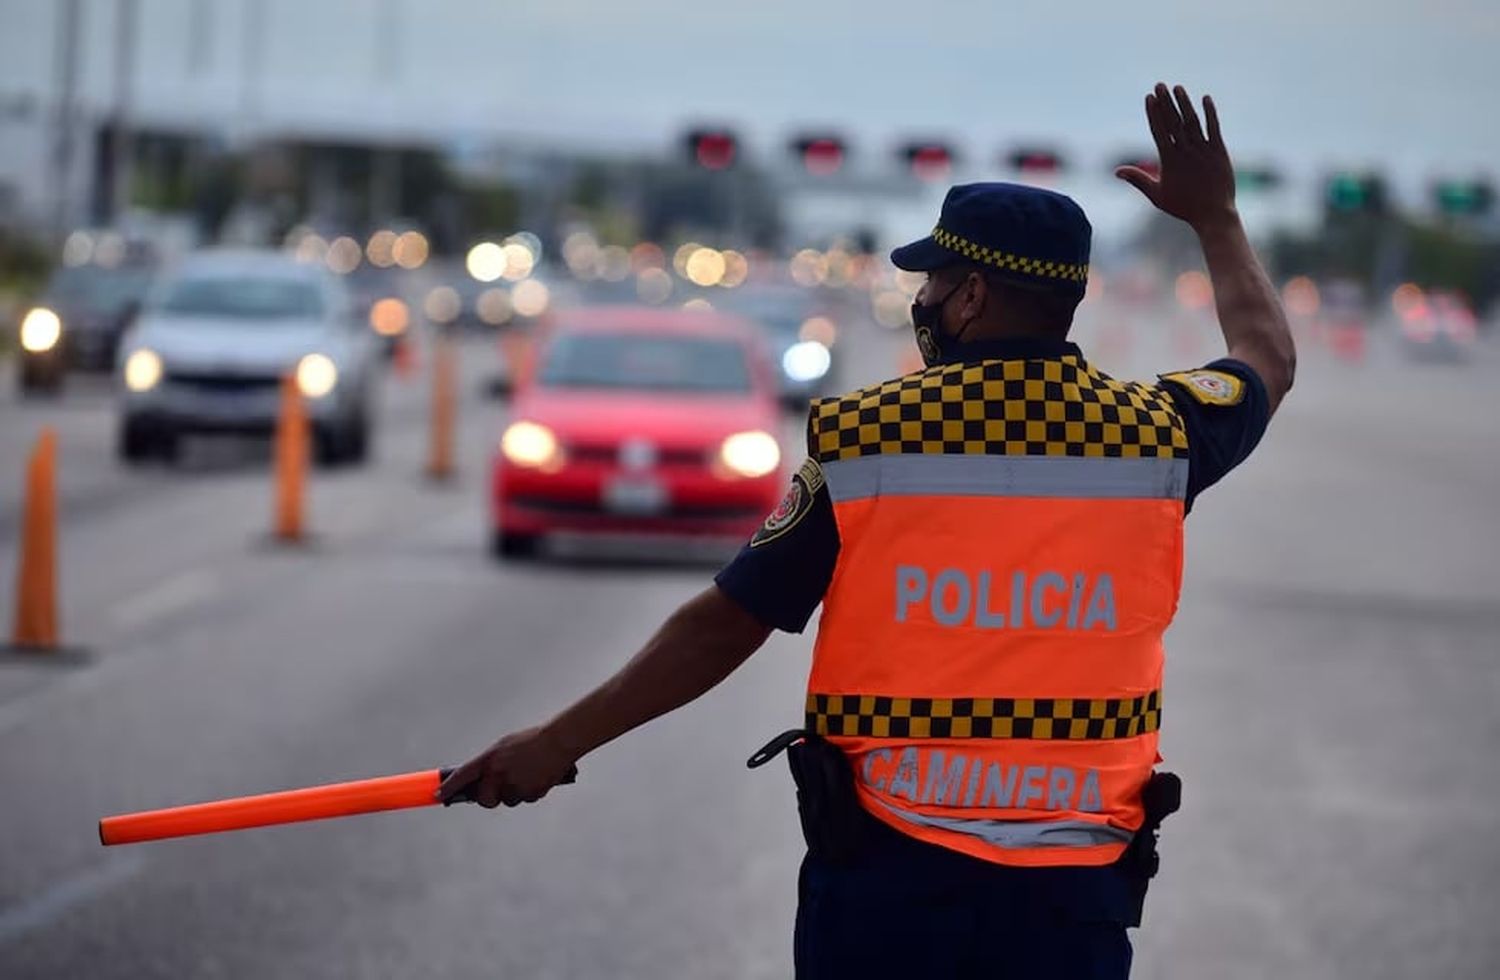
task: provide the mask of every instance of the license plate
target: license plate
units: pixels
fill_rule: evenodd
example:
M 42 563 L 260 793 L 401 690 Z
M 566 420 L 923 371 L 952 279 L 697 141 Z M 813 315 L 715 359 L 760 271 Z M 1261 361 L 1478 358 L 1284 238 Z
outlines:
M 635 479 L 616 479 L 606 484 L 603 495 L 604 508 L 614 513 L 638 516 L 659 514 L 666 509 L 668 502 L 667 490 L 658 481 Z

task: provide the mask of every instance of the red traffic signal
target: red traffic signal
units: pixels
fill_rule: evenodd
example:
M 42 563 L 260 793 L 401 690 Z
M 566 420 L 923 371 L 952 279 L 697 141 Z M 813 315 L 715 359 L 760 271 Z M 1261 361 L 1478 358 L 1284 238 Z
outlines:
M 1011 169 L 1022 174 L 1045 175 L 1061 173 L 1065 168 L 1065 163 L 1060 154 L 1050 150 L 1038 148 L 1022 148 L 1009 153 L 1006 159 Z
M 689 132 L 687 139 L 687 146 L 692 159 L 699 165 L 708 170 L 726 170 L 734 164 L 738 148 L 738 140 L 732 132 L 722 129 L 700 129 Z
M 847 152 L 845 144 L 841 138 L 830 135 L 818 135 L 798 138 L 792 142 L 792 151 L 797 156 L 808 173 L 821 176 L 835 173 L 842 168 Z
M 946 178 L 951 171 L 955 160 L 955 154 L 948 145 L 940 142 L 918 142 L 905 145 L 902 149 L 901 154 L 913 175 L 922 180 L 933 181 Z

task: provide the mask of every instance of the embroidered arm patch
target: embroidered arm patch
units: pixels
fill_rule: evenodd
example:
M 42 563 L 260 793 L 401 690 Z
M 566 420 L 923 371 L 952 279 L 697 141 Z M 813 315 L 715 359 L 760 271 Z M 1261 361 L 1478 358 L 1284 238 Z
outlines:
M 1240 403 L 1245 398 L 1245 386 L 1243 380 L 1231 374 L 1213 370 L 1195 370 L 1161 375 L 1162 380 L 1174 382 L 1180 385 L 1199 402 L 1210 405 L 1228 406 Z
M 765 544 L 782 536 L 798 524 L 812 508 L 816 494 L 825 485 L 825 478 L 820 465 L 813 458 L 808 458 L 793 477 L 787 493 L 750 540 L 751 548 Z

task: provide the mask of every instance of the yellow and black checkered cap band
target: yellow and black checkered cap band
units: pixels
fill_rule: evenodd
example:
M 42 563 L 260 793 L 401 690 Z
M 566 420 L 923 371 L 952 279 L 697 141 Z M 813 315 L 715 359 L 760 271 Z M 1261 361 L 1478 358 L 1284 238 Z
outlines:
M 977 244 L 964 237 L 938 226 L 933 229 L 932 238 L 938 245 L 974 262 L 1005 271 L 1046 280 L 1081 284 L 1086 283 L 1089 265 L 1051 261 L 1024 256 Z
M 1077 698 L 923 698 L 852 694 L 808 694 L 806 727 L 824 736 L 853 736 L 901 739 L 944 738 L 1079 740 L 1124 739 L 1155 732 L 1160 726 L 1161 692 L 1157 690 L 1134 698 L 1083 699 Z
M 1096 457 L 1188 457 L 1185 425 L 1167 391 L 1157 386 L 1112 380 L 1072 355 L 1060 358 L 993 361 L 937 366 L 838 397 L 816 401 L 809 423 L 809 453 L 820 462 L 884 454 L 969 454 Z

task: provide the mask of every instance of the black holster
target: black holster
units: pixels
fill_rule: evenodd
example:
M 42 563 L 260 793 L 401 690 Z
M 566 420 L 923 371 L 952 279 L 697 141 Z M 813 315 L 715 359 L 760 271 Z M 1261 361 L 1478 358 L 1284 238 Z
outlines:
M 1163 820 L 1181 807 L 1181 780 L 1176 774 L 1168 772 L 1153 772 L 1142 792 L 1142 803 L 1145 814 L 1144 821 L 1116 865 L 1126 873 L 1130 882 L 1134 904 L 1134 925 L 1139 925 L 1150 880 L 1159 870 L 1160 860 L 1157 848 L 1158 833 Z
M 858 801 L 853 772 L 845 752 L 817 734 L 803 729 L 793 729 L 776 736 L 747 761 L 748 768 L 759 768 L 785 749 L 795 786 L 800 823 L 809 852 L 818 859 L 832 863 L 849 863 L 865 851 L 872 820 Z

